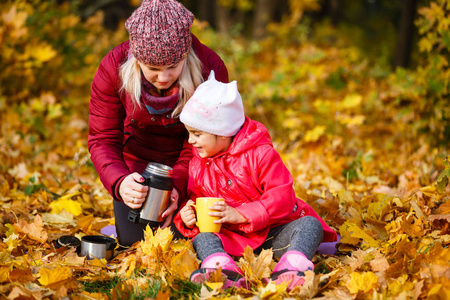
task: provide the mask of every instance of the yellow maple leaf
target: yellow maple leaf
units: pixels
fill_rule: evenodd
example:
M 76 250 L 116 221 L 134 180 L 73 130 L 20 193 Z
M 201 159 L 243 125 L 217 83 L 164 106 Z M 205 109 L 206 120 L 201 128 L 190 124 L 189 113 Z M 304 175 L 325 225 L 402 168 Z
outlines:
M 50 285 L 54 283 L 60 282 L 70 278 L 72 276 L 72 272 L 70 268 L 68 267 L 57 266 L 56 268 L 52 269 L 50 269 L 46 267 L 42 267 L 39 271 L 40 277 L 38 280 L 42 285 L 46 286 Z
M 275 299 L 282 298 L 281 295 L 285 293 L 288 283 L 289 282 L 280 283 L 282 284 L 277 285 L 272 281 L 271 281 L 265 286 L 259 287 L 258 290 L 259 298 L 262 299 Z
M 318 125 L 313 128 L 313 129 L 306 132 L 304 139 L 305 142 L 315 142 L 319 140 L 321 136 L 323 136 L 325 133 L 326 127 L 321 125 Z
M 136 267 L 136 263 L 138 259 L 136 254 L 131 254 L 129 255 L 124 257 L 118 256 L 114 259 L 120 259 L 120 263 L 117 270 L 117 274 L 121 275 L 125 275 L 126 278 L 130 278 L 133 274 Z
M 5 224 L 5 227 L 9 229 L 7 230 L 6 234 L 6 238 L 3 239 L 3 242 L 8 246 L 7 251 L 11 252 L 12 251 L 14 250 L 20 241 L 19 236 L 14 229 L 13 225 L 9 224 Z
M 46 43 L 40 43 L 30 48 L 30 56 L 40 63 L 43 63 L 48 61 L 55 57 L 57 55 L 57 51 L 53 49 L 54 48 L 50 45 Z
M 189 279 L 190 275 L 197 269 L 199 268 L 199 264 L 197 261 L 195 253 L 186 248 L 182 248 L 180 252 L 171 259 L 170 263 L 171 273 L 176 276 L 182 279 Z
M 352 108 L 356 107 L 360 105 L 362 101 L 362 96 L 358 94 L 350 94 L 345 97 L 340 106 L 341 108 L 346 109 Z
M 363 291 L 364 293 L 368 292 L 374 288 L 378 287 L 378 277 L 372 272 L 365 272 L 361 273 L 357 272 L 352 272 L 350 275 L 350 279 L 347 283 L 343 283 L 349 290 L 352 294 L 355 294 L 359 292 L 359 291 Z
M 91 231 L 91 228 L 93 224 L 94 220 L 94 219 L 93 215 L 89 215 L 87 216 L 81 217 L 77 222 L 77 226 L 79 226 L 83 231 L 87 233 Z
M 273 255 L 272 249 L 266 249 L 262 250 L 258 257 L 255 256 L 251 247 L 247 245 L 248 246 L 244 249 L 244 253 L 240 260 L 241 268 L 250 281 L 260 281 L 261 279 L 270 277 L 271 273 L 270 265 L 272 261 Z
M 347 126 L 352 127 L 363 124 L 364 120 L 365 122 L 366 117 L 362 115 L 357 115 L 339 114 L 336 118 L 340 123 L 344 125 L 349 125 Z
M 171 242 L 173 238 L 173 234 L 168 226 L 164 229 L 158 228 L 153 234 L 153 230 L 147 225 L 147 226 L 144 232 L 144 241 L 142 241 L 140 245 L 142 250 L 145 255 L 150 255 L 153 249 L 157 248 L 159 245 L 163 251 L 167 251 Z
M 430 52 L 433 47 L 433 43 L 429 38 L 425 37 L 424 37 L 420 39 L 418 44 L 420 53 L 421 52 Z
M 361 249 L 366 249 L 372 247 L 379 247 L 379 242 L 370 236 L 355 224 L 349 221 L 346 221 L 339 227 L 339 231 L 341 235 L 341 243 L 347 243 L 356 245 L 361 239 L 362 241 Z
M 107 268 L 107 260 L 104 258 L 100 259 L 94 258 L 93 260 L 89 260 L 89 265 L 103 268 Z
M 81 194 L 83 194 L 79 192 L 78 192 L 70 194 L 60 197 L 58 200 L 51 202 L 49 206 L 51 209 L 51 213 L 54 214 L 58 214 L 62 212 L 64 210 L 70 213 L 75 216 L 78 216 L 82 214 L 82 209 L 81 204 L 77 201 L 71 200 L 71 198 L 77 196 Z
M 222 282 L 205 282 L 206 286 L 208 286 L 210 289 L 215 290 L 220 290 L 223 286 L 224 283 Z
M 402 274 L 401 276 L 396 279 L 391 281 L 388 285 L 388 289 L 391 295 L 396 296 L 398 295 L 404 291 L 409 291 L 414 290 L 415 286 L 416 286 L 417 282 L 412 282 L 408 279 L 408 275 L 406 274 Z

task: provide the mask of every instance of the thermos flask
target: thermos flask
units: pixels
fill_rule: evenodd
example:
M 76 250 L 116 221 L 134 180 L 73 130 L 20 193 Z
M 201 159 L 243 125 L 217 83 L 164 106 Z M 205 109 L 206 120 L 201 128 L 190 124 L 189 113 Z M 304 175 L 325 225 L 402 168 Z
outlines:
M 173 169 L 170 167 L 160 163 L 150 162 L 141 175 L 142 175 L 145 180 L 142 184 L 148 186 L 149 188 L 146 199 L 140 209 L 131 209 L 128 216 L 128 220 L 134 223 L 148 224 L 152 227 L 157 227 L 163 224 L 163 220 L 161 216 L 168 206 L 172 189 L 173 189 Z

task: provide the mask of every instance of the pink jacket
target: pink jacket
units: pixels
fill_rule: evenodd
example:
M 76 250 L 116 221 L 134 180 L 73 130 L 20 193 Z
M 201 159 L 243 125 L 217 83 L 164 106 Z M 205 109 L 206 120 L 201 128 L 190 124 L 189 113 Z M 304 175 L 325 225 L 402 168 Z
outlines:
M 151 115 L 145 107 L 140 108 L 134 106 L 128 94 L 119 91 L 121 86 L 121 80 L 118 74 L 120 66 L 127 58 L 129 47 L 129 42 L 124 42 L 113 49 L 104 57 L 94 77 L 91 89 L 91 97 L 89 111 L 89 129 L 88 146 L 92 161 L 104 186 L 116 200 L 121 200 L 118 193 L 118 188 L 123 178 L 133 172 L 141 173 L 149 162 L 158 162 L 174 167 L 174 184 L 184 198 L 186 194 L 188 167 L 188 163 L 192 156 L 191 146 L 187 142 L 187 131 L 178 118 L 174 119 L 170 117 L 171 111 L 163 115 Z M 207 78 L 211 70 L 214 70 L 219 81 L 228 82 L 228 72 L 223 62 L 218 55 L 193 36 L 193 48 L 203 65 L 203 78 Z
M 198 197 L 219 197 L 224 198 L 228 205 L 236 208 L 249 222 L 244 224 L 222 224 L 222 230 L 216 235 L 221 239 L 225 251 L 231 255 L 241 256 L 247 244 L 254 249 L 261 245 L 265 240 L 271 227 L 275 227 L 308 215 L 316 218 L 322 223 L 324 231 L 323 241 L 336 241 L 337 235 L 317 214 L 308 204 L 296 197 L 293 187 L 293 179 L 277 151 L 273 148 L 270 136 L 265 126 L 246 117 L 245 123 L 227 150 L 209 158 L 200 158 L 197 149 L 193 149 L 193 157 L 189 165 L 188 197 L 194 201 Z M 175 216 L 174 223 L 183 235 L 187 237 L 194 237 L 200 232 L 196 226 L 192 230 L 184 226 L 179 213 Z

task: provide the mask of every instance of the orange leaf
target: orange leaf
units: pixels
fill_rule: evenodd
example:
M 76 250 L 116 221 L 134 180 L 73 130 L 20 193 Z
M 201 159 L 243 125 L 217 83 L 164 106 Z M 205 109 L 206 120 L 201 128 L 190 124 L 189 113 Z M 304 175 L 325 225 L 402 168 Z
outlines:
M 3 283 L 8 281 L 9 277 L 9 268 L 7 267 L 2 267 L 4 266 L 0 267 L 0 283 Z
M 31 268 L 28 268 L 24 269 L 16 269 L 10 272 L 9 277 L 11 281 L 24 282 L 32 282 L 36 279 L 32 274 Z
M 20 218 L 18 224 L 14 224 L 14 228 L 19 231 L 25 233 L 30 238 L 43 244 L 47 241 L 48 237 L 48 233 L 44 230 L 44 225 L 42 219 L 40 215 L 36 215 L 36 216 L 33 223 L 28 223 Z

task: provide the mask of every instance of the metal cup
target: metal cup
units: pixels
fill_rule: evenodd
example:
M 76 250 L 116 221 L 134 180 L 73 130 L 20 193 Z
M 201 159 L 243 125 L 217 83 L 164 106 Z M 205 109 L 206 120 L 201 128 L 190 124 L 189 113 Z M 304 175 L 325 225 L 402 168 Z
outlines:
M 104 258 L 109 261 L 114 255 L 114 249 L 117 244 L 114 239 L 106 236 L 96 235 L 88 235 L 81 238 L 81 255 L 86 257 L 88 259 L 93 259 L 95 258 L 100 259 Z

